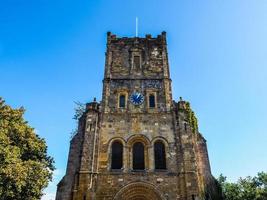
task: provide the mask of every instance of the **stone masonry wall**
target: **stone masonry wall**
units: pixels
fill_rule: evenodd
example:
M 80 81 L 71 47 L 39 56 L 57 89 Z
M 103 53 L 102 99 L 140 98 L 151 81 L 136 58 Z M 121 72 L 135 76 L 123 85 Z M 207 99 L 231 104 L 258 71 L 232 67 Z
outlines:
M 166 32 L 161 34 L 154 38 L 150 34 L 143 38 L 120 38 L 108 32 L 107 39 L 107 46 L 102 101 L 98 103 L 94 101 L 86 105 L 86 111 L 80 120 L 78 133 L 71 141 L 68 165 L 66 174 L 59 184 L 56 200 L 133 200 L 138 199 L 149 200 L 201 200 L 204 188 L 212 179 L 209 162 L 206 141 L 198 131 L 197 121 L 188 103 L 182 100 L 175 103 L 172 99 L 171 82 L 169 68 L 166 38 Z M 111 169 L 111 146 L 114 141 L 119 141 L 123 146 L 123 168 L 117 170 Z M 145 170 L 133 170 L 133 146 L 135 142 L 141 142 L 144 146 L 144 152 Z M 166 169 L 162 170 L 155 170 L 154 149 L 155 141 L 160 141 L 165 145 Z M 144 102 L 139 105 L 135 105 L 131 102 L 130 95 L 136 92 L 143 95 Z M 149 97 L 152 93 L 155 98 L 155 107 L 149 107 Z M 125 106 L 121 108 L 119 104 L 119 98 L 122 93 L 125 97 Z

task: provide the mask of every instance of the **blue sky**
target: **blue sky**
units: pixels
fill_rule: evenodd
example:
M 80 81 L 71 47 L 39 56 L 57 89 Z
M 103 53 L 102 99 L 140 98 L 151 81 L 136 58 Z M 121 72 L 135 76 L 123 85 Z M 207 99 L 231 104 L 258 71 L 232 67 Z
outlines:
M 135 16 L 139 17 L 139 36 L 149 33 L 155 36 L 165 30 L 167 34 L 169 56 L 171 71 L 173 94 L 175 101 L 181 96 L 190 102 L 198 117 L 200 130 L 208 141 L 209 154 L 213 175 L 218 176 L 221 172 L 233 182 L 241 176 L 254 175 L 260 171 L 267 171 L 267 157 L 266 153 L 267 135 L 267 14 L 267 0 L 204 0 L 200 1 L 192 0 L 172 0 L 124 1 L 120 0 L 108 1 L 30 0 L 25 1 L 19 0 L 0 1 L 0 95 L 13 107 L 24 106 L 27 110 L 25 117 L 36 130 L 38 134 L 46 139 L 50 155 L 55 158 L 57 170 L 54 181 L 46 190 L 47 196 L 42 199 L 52 199 L 56 189 L 56 184 L 63 175 L 65 171 L 69 145 L 70 133 L 76 127 L 75 122 L 72 118 L 74 114 L 75 101 L 86 102 L 90 101 L 95 97 L 100 101 L 104 68 L 104 57 L 106 41 L 106 32 L 111 31 L 119 36 L 135 36 Z

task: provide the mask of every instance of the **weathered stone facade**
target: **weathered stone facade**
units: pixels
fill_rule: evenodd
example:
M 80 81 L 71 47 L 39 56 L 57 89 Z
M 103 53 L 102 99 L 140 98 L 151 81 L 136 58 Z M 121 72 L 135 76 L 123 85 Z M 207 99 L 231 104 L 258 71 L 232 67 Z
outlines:
M 169 69 L 166 39 L 166 32 L 154 38 L 147 34 L 145 38 L 118 38 L 111 33 L 107 33 L 107 47 L 102 101 L 87 103 L 85 114 L 80 118 L 78 132 L 71 140 L 66 174 L 58 185 L 56 200 L 168 200 L 190 200 L 203 199 L 205 187 L 213 183 L 213 178 L 211 174 L 205 138 L 198 132 L 197 121 L 188 102 L 181 100 L 177 102 L 172 100 L 171 82 Z M 144 169 L 138 170 L 133 169 L 134 162 L 133 147 L 137 142 L 143 146 L 143 153 Z M 122 143 L 122 165 L 120 169 L 112 169 L 113 149 L 114 142 Z M 162 161 L 166 166 L 161 169 L 156 169 L 155 148 L 156 141 L 164 146 L 165 163 Z M 134 104 L 131 95 L 138 91 L 136 98 L 142 97 L 138 105 Z

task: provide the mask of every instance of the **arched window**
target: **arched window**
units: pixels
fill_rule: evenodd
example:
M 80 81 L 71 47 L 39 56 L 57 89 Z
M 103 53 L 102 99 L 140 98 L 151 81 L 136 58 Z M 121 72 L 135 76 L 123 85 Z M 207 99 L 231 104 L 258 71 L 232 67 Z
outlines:
M 136 142 L 133 146 L 133 170 L 143 170 L 145 169 L 144 156 L 144 145 L 140 142 Z
M 166 169 L 166 160 L 165 149 L 165 145 L 160 141 L 156 141 L 154 144 L 154 153 L 155 165 L 155 169 Z
M 111 165 L 111 169 L 122 169 L 123 165 L 123 146 L 121 142 L 117 141 L 115 141 L 114 143 L 113 141 L 112 148 L 112 152 Z
M 126 98 L 125 94 L 121 94 L 119 97 L 119 107 L 121 108 L 125 108 L 126 106 Z
M 155 108 L 155 95 L 154 94 L 150 94 L 149 97 L 149 107 L 151 108 Z

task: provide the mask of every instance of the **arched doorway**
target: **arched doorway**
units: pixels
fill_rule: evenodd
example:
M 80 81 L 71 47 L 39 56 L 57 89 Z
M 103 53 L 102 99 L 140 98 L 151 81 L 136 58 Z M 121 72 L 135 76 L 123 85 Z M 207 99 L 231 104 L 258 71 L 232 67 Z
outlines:
M 125 186 L 115 195 L 114 200 L 166 200 L 161 195 L 154 187 L 154 186 L 148 183 L 140 182 L 134 182 L 136 183 L 132 183 Z

